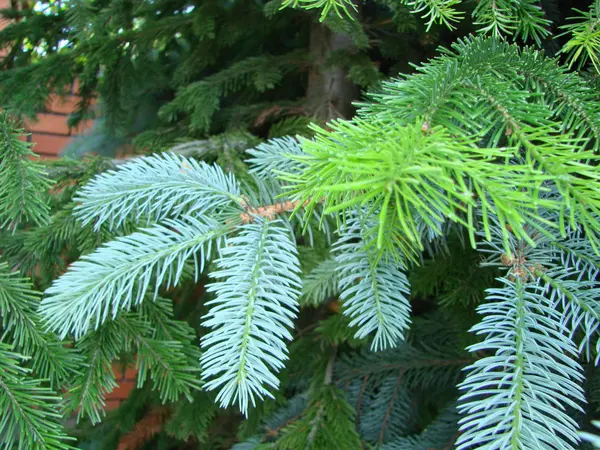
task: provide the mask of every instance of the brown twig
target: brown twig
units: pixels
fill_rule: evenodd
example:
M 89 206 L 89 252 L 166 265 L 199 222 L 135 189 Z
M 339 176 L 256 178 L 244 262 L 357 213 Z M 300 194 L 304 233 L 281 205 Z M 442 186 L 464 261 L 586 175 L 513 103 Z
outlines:
M 309 204 L 312 200 L 309 199 L 301 203 L 301 201 L 287 201 L 256 207 L 251 207 L 246 204 L 241 205 L 245 208 L 246 212 L 240 214 L 240 217 L 243 223 L 246 224 L 253 222 L 255 217 L 260 216 L 272 220 L 278 215 L 283 213 L 292 211 L 301 205 L 303 207 Z
M 150 411 L 149 413 L 136 423 L 134 429 L 128 433 L 122 436 L 118 444 L 117 450 L 136 450 L 141 448 L 161 432 L 164 424 L 171 413 L 169 409 L 165 407 L 161 407 Z
M 404 372 L 401 372 L 398 376 L 396 382 L 393 393 L 388 405 L 380 431 L 378 440 L 380 447 L 382 444 L 385 436 L 385 432 L 387 428 L 392 409 L 398 394 L 398 392 L 404 376 Z

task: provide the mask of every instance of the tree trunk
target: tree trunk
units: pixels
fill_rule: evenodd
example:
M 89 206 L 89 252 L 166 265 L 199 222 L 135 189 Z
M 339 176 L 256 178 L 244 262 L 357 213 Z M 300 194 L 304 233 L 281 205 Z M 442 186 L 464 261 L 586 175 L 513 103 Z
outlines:
M 349 36 L 332 32 L 326 25 L 316 22 L 312 26 L 310 40 L 310 50 L 312 66 L 309 76 L 307 94 L 308 108 L 318 121 L 326 122 L 338 118 L 351 118 L 355 111 L 352 102 L 359 99 L 360 89 L 349 80 L 344 68 L 327 65 L 328 60 L 333 52 L 341 50 L 353 52 L 356 48 Z

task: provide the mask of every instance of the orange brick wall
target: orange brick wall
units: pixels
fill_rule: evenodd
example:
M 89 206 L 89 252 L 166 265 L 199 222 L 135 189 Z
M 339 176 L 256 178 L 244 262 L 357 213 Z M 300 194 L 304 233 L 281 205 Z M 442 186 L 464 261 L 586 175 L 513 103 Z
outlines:
M 114 389 L 111 393 L 107 395 L 105 410 L 112 410 L 118 408 L 121 402 L 127 398 L 132 390 L 136 388 L 137 382 L 136 380 L 137 376 L 137 372 L 134 367 L 127 367 L 125 372 L 120 364 L 115 364 L 113 367 L 117 382 L 120 385 Z
M 75 108 L 80 98 L 75 93 L 76 89 L 71 89 L 72 93 L 64 98 L 54 96 L 50 98 L 45 111 L 41 111 L 35 120 L 25 123 L 25 131 L 29 134 L 22 139 L 33 143 L 33 150 L 43 158 L 57 158 L 73 137 L 79 135 L 91 126 L 91 121 L 84 122 L 76 129 L 69 129 L 67 122 L 68 116 Z M 115 409 L 129 394 L 136 387 L 136 372 L 134 368 L 127 368 L 124 373 L 120 365 L 115 365 L 114 369 L 119 385 L 115 390 L 107 396 L 106 405 L 107 410 Z M 0 0 L 0 9 L 11 7 L 10 0 Z M 5 20 L 0 20 L 0 29 L 4 28 L 9 22 Z
M 92 126 L 92 121 L 84 121 L 76 128 L 69 129 L 67 122 L 70 112 L 74 111 L 79 100 L 77 95 L 73 94 L 61 99 L 57 96 L 53 96 L 48 103 L 45 111 L 40 112 L 35 119 L 25 122 L 25 130 L 28 135 L 24 138 L 28 141 L 33 143 L 33 151 L 45 158 L 56 158 L 68 144 L 72 138 L 88 130 Z

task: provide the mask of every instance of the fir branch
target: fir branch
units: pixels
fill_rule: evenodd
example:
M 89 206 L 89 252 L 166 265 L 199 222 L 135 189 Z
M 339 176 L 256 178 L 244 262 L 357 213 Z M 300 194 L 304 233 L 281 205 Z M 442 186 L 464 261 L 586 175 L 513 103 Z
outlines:
M 271 139 L 267 142 L 245 152 L 253 157 L 246 161 L 251 165 L 250 173 L 253 173 L 262 178 L 274 177 L 278 174 L 285 173 L 296 173 L 301 170 L 305 165 L 289 157 L 291 155 L 303 155 L 305 154 L 299 145 L 296 139 L 289 137 Z
M 453 44 L 451 50 L 445 50 L 442 55 L 421 68 L 417 74 L 383 83 L 383 89 L 369 96 L 377 103 L 365 104 L 358 115 L 388 121 L 392 116 L 395 122 L 408 125 L 421 116 L 429 128 L 438 125 L 446 127 L 452 134 L 467 135 L 478 134 L 493 145 L 497 145 L 498 138 L 508 134 L 503 113 L 499 110 L 490 108 L 488 97 L 476 91 L 471 93 L 469 86 L 475 84 L 490 92 L 505 105 L 504 111 L 510 111 L 517 122 L 532 127 L 547 126 L 549 117 L 560 117 L 559 128 L 576 136 L 589 138 L 593 148 L 597 149 L 600 143 L 598 129 L 600 113 L 595 92 L 584 80 L 545 56 L 542 52 L 529 48 L 522 49 L 499 39 L 478 37 L 459 40 Z M 497 69 L 490 73 L 489 66 Z M 464 101 L 466 95 L 470 102 Z
M 514 2 L 510 0 L 481 0 L 477 5 L 473 13 L 475 24 L 482 26 L 479 30 L 482 33 L 490 34 L 494 36 L 505 36 L 515 35 L 515 37 L 521 37 L 525 40 L 531 38 L 540 46 L 542 40 L 550 34 L 549 26 L 550 22 L 545 16 L 544 11 L 537 0 L 522 0 L 518 2 Z
M 353 409 L 346 401 L 342 392 L 332 384 L 322 383 L 311 395 L 311 399 L 308 407 L 301 418 L 284 428 L 281 438 L 276 441 L 275 448 L 282 449 L 296 448 L 305 450 L 327 448 L 361 448 L 360 438 L 354 427 L 355 418 Z
M 330 299 L 338 292 L 339 278 L 337 269 L 339 264 L 333 257 L 321 262 L 303 278 L 303 289 L 302 296 L 300 300 L 301 305 L 305 305 L 318 306 Z
M 439 23 L 451 30 L 456 30 L 455 24 L 464 18 L 464 13 L 456 10 L 456 8 L 463 0 L 400 0 L 410 8 L 412 13 L 419 14 L 426 22 L 428 32 L 434 24 Z
M 363 234 L 363 227 L 368 226 L 358 218 L 350 218 L 341 232 L 341 236 L 335 247 L 339 283 L 340 297 L 344 302 L 344 313 L 353 319 L 348 326 L 358 328 L 355 338 L 363 338 L 370 334 L 374 334 L 371 349 L 375 351 L 394 347 L 403 339 L 403 335 L 409 324 L 410 305 L 408 300 L 409 286 L 406 277 L 398 268 L 395 261 L 378 261 L 372 249 L 366 249 Z
M 164 402 L 176 402 L 182 394 L 188 401 L 192 401 L 192 391 L 200 389 L 200 381 L 198 376 L 200 371 L 196 360 L 192 360 L 185 354 L 184 343 L 177 340 L 163 340 L 152 337 L 153 332 L 152 328 L 153 324 L 131 314 L 126 314 L 118 317 L 116 322 L 124 337 L 136 347 L 136 367 L 138 371 L 137 387 L 142 387 L 145 381 L 150 377 L 153 382 L 153 387 L 159 391 L 160 399 Z
M 454 386 L 461 379 L 461 372 L 464 367 L 474 362 L 474 358 L 458 354 L 451 349 L 435 347 L 431 345 L 422 349 L 406 343 L 402 343 L 395 349 L 379 352 L 362 352 L 342 358 L 337 368 L 337 380 L 341 382 L 369 375 L 374 380 L 396 375 L 402 371 L 407 386 L 425 389 Z
M 249 403 L 255 404 L 256 397 L 272 396 L 267 387 L 277 388 L 280 384 L 274 373 L 282 368 L 287 352 L 284 342 L 292 337 L 287 328 L 292 327 L 298 306 L 297 299 L 300 294 L 299 264 L 294 243 L 282 223 L 262 220 L 241 226 L 239 235 L 228 240 L 228 245 L 220 248 L 220 257 L 217 263 L 218 270 L 212 273 L 211 277 L 222 280 L 209 286 L 208 291 L 216 293 L 216 299 L 206 303 L 212 306 L 202 325 L 212 329 L 202 340 L 202 348 L 206 349 L 202 357 L 203 379 L 209 380 L 204 387 L 209 390 L 219 389 L 217 400 L 225 407 L 237 402 L 242 412 L 246 415 Z
M 334 122 L 330 131 L 318 129 L 315 141 L 303 141 L 304 150 L 311 155 L 301 159 L 308 166 L 300 175 L 286 175 L 286 179 L 293 183 L 290 194 L 293 200 L 307 202 L 305 216 L 309 217 L 318 199 L 324 199 L 325 214 L 349 211 L 369 202 L 369 208 L 379 214 L 377 247 L 390 249 L 393 241 L 383 239 L 393 216 L 408 243 L 404 258 L 409 259 L 412 251 L 423 249 L 419 221 L 441 234 L 438 223 L 448 219 L 466 227 L 472 242 L 475 246 L 475 213 L 481 209 L 484 213 L 481 225 L 489 236 L 490 225 L 487 214 L 495 214 L 518 235 L 528 239 L 523 227 L 525 223 L 536 226 L 539 221 L 538 208 L 542 206 L 558 207 L 556 201 L 539 198 L 539 187 L 545 177 L 538 169 L 529 165 L 509 162 L 517 152 L 517 148 L 477 148 L 471 139 L 463 140 L 451 135 L 441 127 L 424 129 L 421 122 L 406 126 L 374 120 L 356 119 L 352 122 Z M 504 240 L 509 238 L 506 230 Z
M 15 230 L 19 223 L 29 221 L 39 225 L 47 223 L 49 219 L 49 207 L 44 200 L 47 192 L 51 185 L 44 172 L 43 168 L 29 159 L 35 155 L 30 149 L 30 145 L 18 139 L 17 135 L 21 131 L 16 129 L 6 114 L 2 113 L 0 117 L 0 131 L 1 135 L 0 152 L 0 184 L 3 190 L 0 200 L 0 229 L 5 228 Z
M 40 294 L 32 289 L 30 282 L 21 278 L 15 272 L 10 272 L 6 263 L 0 263 L 0 315 L 2 316 L 3 340 L 9 337 L 12 344 L 24 357 L 33 358 L 33 369 L 36 375 L 51 381 L 52 386 L 57 386 L 68 378 L 73 372 L 77 358 L 53 334 L 43 332 L 42 323 L 36 312 L 39 302 Z
M 111 392 L 118 384 L 112 368 L 112 363 L 126 346 L 123 335 L 116 322 L 111 321 L 104 324 L 97 330 L 84 336 L 77 344 L 77 349 L 86 357 L 85 366 L 73 380 L 70 388 L 67 393 L 67 401 L 65 412 L 70 413 L 77 411 L 77 421 L 84 417 L 88 417 L 93 424 L 101 422 L 104 411 L 106 394 Z
M 197 338 L 194 329 L 186 322 L 174 319 L 174 314 L 172 301 L 158 297 L 153 301 L 148 301 L 141 304 L 139 314 L 150 323 L 151 333 L 151 338 L 164 341 L 176 341 L 184 344 L 183 350 L 190 362 L 197 362 L 200 358 L 200 352 L 196 342 Z
M 570 68 L 577 62 L 577 66 L 580 71 L 588 61 L 591 61 L 596 72 L 600 73 L 600 2 L 594 1 L 590 6 L 588 12 L 575 9 L 574 10 L 579 16 L 569 18 L 572 22 L 559 27 L 565 31 L 559 36 L 570 35 L 570 39 L 562 46 L 561 52 L 568 54 L 569 64 Z
M 127 219 L 138 221 L 155 222 L 170 217 L 174 218 L 184 214 L 203 214 L 216 211 L 241 200 L 238 183 L 232 174 L 226 174 L 217 166 L 213 166 L 173 154 L 164 153 L 160 155 L 138 158 L 121 166 L 117 171 L 111 171 L 99 175 L 79 191 L 75 201 L 83 203 L 74 210 L 83 224 L 93 222 L 96 230 L 105 222 L 112 228 L 118 227 Z
M 470 351 L 492 351 L 493 355 L 482 358 L 469 367 L 469 374 L 461 386 L 464 391 L 459 409 L 464 416 L 460 422 L 462 433 L 458 440 L 458 449 L 466 449 L 474 445 L 487 449 L 507 447 L 539 449 L 554 448 L 571 448 L 579 439 L 576 434 L 577 424 L 564 409 L 568 406 L 575 409 L 580 409 L 579 403 L 585 402 L 579 383 L 583 378 L 579 364 L 574 360 L 577 351 L 562 323 L 560 312 L 555 310 L 551 301 L 545 297 L 546 287 L 535 282 L 527 282 L 518 277 L 513 281 L 501 278 L 502 288 L 489 290 L 488 303 L 480 306 L 479 311 L 485 316 L 482 322 L 473 328 L 474 332 L 485 335 L 485 339 L 482 343 L 471 346 Z
M 75 449 L 68 444 L 69 440 L 63 430 L 61 422 L 62 416 L 55 411 L 62 400 L 51 390 L 43 386 L 40 380 L 30 377 L 27 369 L 20 366 L 21 362 L 26 358 L 12 351 L 11 347 L 6 344 L 0 342 L 0 360 L 2 368 L 0 375 L 0 445 L 4 448 L 14 448 L 18 450 L 60 450 Z
M 164 428 L 164 431 L 171 436 L 183 441 L 188 441 L 192 439 L 202 442 L 206 441 L 210 431 L 209 427 L 217 414 L 217 406 L 212 395 L 204 391 L 194 391 L 192 402 L 180 401 L 175 404 L 169 419 Z
M 279 84 L 287 73 L 299 66 L 308 66 L 306 51 L 295 51 L 284 55 L 252 56 L 236 62 L 229 67 L 218 72 L 186 86 L 178 91 L 175 99 L 160 110 L 160 117 L 170 122 L 177 120 L 179 113 L 184 112 L 189 115 L 191 129 L 197 132 L 206 133 L 210 130 L 213 117 L 220 107 L 222 98 L 236 92 L 245 87 L 249 87 L 260 93 L 270 90 Z
M 164 283 L 167 287 L 177 285 L 189 258 L 193 258 L 196 278 L 204 268 L 205 260 L 211 256 L 213 241 L 219 246 L 220 239 L 229 229 L 211 220 L 202 221 L 188 216 L 178 220 L 166 220 L 162 224 L 114 240 L 74 263 L 66 273 L 56 280 L 46 292 L 46 296 L 40 306 L 40 313 L 49 327 L 63 337 L 72 332 L 77 339 L 85 334 L 92 325 L 95 329 L 110 317 L 115 318 L 119 312 L 142 302 L 150 285 L 155 286 L 155 292 Z
M 322 23 L 327 17 L 330 11 L 334 12 L 339 17 L 345 16 L 346 17 L 353 21 L 353 12 L 358 11 L 352 0 L 283 0 L 280 9 L 283 9 L 289 7 L 307 9 L 307 10 L 316 9 L 321 9 L 320 20 Z
M 454 448 L 454 444 L 458 436 L 457 426 L 458 416 L 455 406 L 451 406 L 445 410 L 419 434 L 397 439 L 385 444 L 381 450 L 420 450 L 425 449 L 450 450 Z
M 385 409 L 385 413 L 381 425 L 378 438 L 378 443 L 380 447 L 383 444 L 387 428 L 389 425 L 389 421 L 393 406 L 398 396 L 399 391 L 401 386 L 403 377 L 403 373 L 400 373 L 396 378 L 393 390 L 388 402 L 387 408 Z

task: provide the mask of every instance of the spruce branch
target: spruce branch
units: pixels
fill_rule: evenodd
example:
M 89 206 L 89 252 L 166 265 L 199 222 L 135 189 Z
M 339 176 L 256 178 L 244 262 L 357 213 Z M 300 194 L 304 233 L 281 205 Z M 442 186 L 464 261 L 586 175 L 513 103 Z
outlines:
M 29 144 L 18 139 L 18 135 L 21 131 L 16 128 L 6 114 L 2 113 L 0 117 L 0 184 L 3 190 L 0 200 L 0 229 L 7 228 L 14 231 L 19 223 L 30 221 L 38 225 L 46 224 L 49 219 L 49 207 L 44 200 L 47 192 L 51 185 L 42 167 L 29 159 L 36 156 L 31 150 Z
M 339 264 L 333 257 L 319 263 L 310 273 L 303 277 L 303 291 L 300 301 L 302 306 L 306 305 L 317 306 L 322 304 L 333 297 L 338 292 L 339 278 L 337 269 Z
M 590 6 L 588 11 L 574 10 L 579 16 L 569 18 L 571 23 L 559 27 L 565 31 L 559 36 L 569 35 L 570 39 L 562 46 L 561 52 L 568 54 L 569 64 L 569 68 L 576 64 L 578 69 L 582 69 L 587 62 L 591 61 L 596 72 L 600 73 L 600 2 L 594 1 Z
M 300 8 L 309 10 L 314 9 L 320 9 L 321 11 L 319 20 L 322 22 L 326 19 L 329 13 L 332 12 L 341 18 L 342 17 L 353 20 L 353 12 L 357 12 L 357 8 L 352 0 L 283 0 L 280 9 L 291 7 L 296 8 Z
M 20 366 L 26 358 L 21 355 L 12 351 L 11 347 L 4 343 L 0 342 L 0 361 L 2 368 L 0 375 L 0 445 L 4 448 L 14 448 L 18 450 L 63 450 L 74 449 L 69 443 L 69 439 L 64 432 L 61 422 L 62 416 L 56 412 L 62 399 L 53 391 L 43 385 L 41 380 L 31 377 L 29 370 Z
M 216 293 L 216 298 L 207 303 L 211 308 L 202 324 L 212 330 L 202 338 L 202 346 L 205 350 L 201 359 L 203 379 L 208 380 L 205 386 L 207 390 L 220 389 L 217 398 L 223 408 L 237 402 L 242 412 L 246 415 L 249 404 L 272 394 L 267 389 L 279 387 L 279 382 L 274 374 L 282 368 L 287 355 L 285 341 L 292 338 L 288 328 L 292 327 L 298 307 L 297 300 L 300 294 L 299 264 L 296 254 L 296 249 L 287 229 L 278 221 L 262 220 L 240 226 L 240 233 L 219 249 L 220 257 L 217 261 L 218 269 L 210 275 L 219 281 L 208 286 L 208 291 Z
M 333 384 L 333 374 L 338 350 L 335 346 L 327 350 L 326 363 L 322 365 L 324 370 L 320 370 L 314 375 L 315 380 L 309 392 L 309 403 L 300 417 L 283 428 L 281 436 L 275 443 L 275 449 L 297 448 L 307 450 L 325 448 L 360 448 L 361 444 L 360 438 L 355 428 L 355 412 L 345 398 L 344 393 Z
M 17 273 L 10 271 L 6 263 L 0 263 L 0 308 L 3 332 L 2 340 L 9 338 L 15 348 L 25 357 L 34 359 L 32 366 L 35 374 L 41 378 L 50 380 L 53 387 L 59 386 L 63 382 L 73 373 L 77 359 L 76 355 L 65 347 L 54 334 L 43 332 L 43 324 L 36 311 L 39 303 L 40 294 L 32 289 L 30 282 L 19 277 Z
M 412 13 L 419 14 L 426 22 L 428 32 L 434 24 L 441 24 L 450 30 L 456 30 L 455 24 L 464 18 L 464 13 L 455 9 L 463 0 L 400 0 L 410 8 Z
M 295 173 L 301 170 L 305 166 L 300 162 L 290 158 L 291 154 L 300 156 L 305 154 L 297 140 L 291 137 L 278 138 L 271 139 L 267 142 L 261 144 L 254 148 L 245 151 L 251 156 L 246 162 L 250 164 L 250 173 L 253 173 L 262 178 L 267 178 L 276 176 L 283 173 Z
M 158 390 L 160 398 L 163 403 L 177 401 L 181 396 L 185 396 L 188 401 L 192 401 L 192 391 L 200 389 L 199 370 L 197 359 L 193 360 L 186 355 L 183 342 L 176 340 L 165 340 L 152 337 L 153 331 L 153 324 L 134 314 L 125 314 L 118 317 L 116 322 L 123 335 L 136 348 L 136 367 L 138 371 L 137 387 L 142 387 L 148 377 L 152 379 L 154 389 Z
M 211 256 L 213 243 L 218 247 L 223 236 L 229 231 L 227 227 L 211 220 L 200 220 L 187 216 L 177 220 L 165 220 L 160 224 L 117 239 L 104 245 L 72 264 L 68 271 L 56 280 L 46 291 L 46 296 L 40 305 L 40 312 L 46 324 L 63 338 L 71 332 L 78 339 L 91 328 L 96 328 L 110 318 L 114 319 L 121 310 L 127 310 L 143 301 L 149 286 L 154 285 L 156 297 L 158 288 L 164 283 L 167 287 L 177 285 L 188 260 L 193 259 L 196 280 L 204 268 L 205 260 Z
M 488 290 L 488 302 L 479 307 L 480 313 L 485 314 L 482 322 L 474 327 L 472 331 L 485 336 L 484 342 L 470 346 L 470 351 L 494 352 L 471 365 L 466 379 L 460 386 L 464 392 L 459 409 L 463 417 L 460 422 L 462 432 L 457 444 L 459 449 L 466 449 L 474 445 L 487 449 L 503 447 L 540 449 L 553 448 L 571 448 L 578 442 L 577 425 L 566 410 L 567 406 L 580 411 L 584 399 L 582 390 L 579 384 L 583 378 L 581 368 L 575 359 L 578 350 L 571 341 L 558 311 L 553 308 L 553 304 L 546 296 L 546 287 L 535 281 L 528 282 L 518 277 L 513 281 L 501 278 L 502 288 Z
M 371 349 L 375 351 L 397 346 L 401 341 L 410 321 L 409 286 L 405 275 L 398 268 L 396 261 L 378 260 L 377 253 L 367 247 L 364 237 L 364 228 L 368 228 L 369 224 L 357 217 L 352 217 L 347 220 L 346 227 L 341 230 L 341 236 L 334 248 L 338 270 L 340 297 L 344 303 L 343 312 L 352 319 L 348 326 L 358 328 L 355 337 L 361 339 L 373 333 Z
M 225 174 L 219 167 L 168 153 L 138 158 L 121 166 L 118 170 L 100 174 L 80 190 L 75 200 L 82 203 L 74 211 L 83 224 L 93 222 L 96 230 L 104 223 L 108 223 L 110 228 L 120 227 L 127 218 L 139 222 L 156 222 L 166 218 L 175 218 L 184 214 L 205 214 L 219 210 L 241 201 L 238 182 L 232 174 Z
M 84 336 L 77 344 L 77 348 L 85 358 L 85 366 L 73 380 L 67 394 L 67 402 L 64 413 L 72 413 L 77 411 L 77 421 L 84 417 L 88 417 L 93 424 L 101 422 L 104 411 L 106 395 L 118 386 L 111 364 L 117 359 L 119 353 L 126 347 L 126 343 L 121 332 L 118 327 L 116 322 L 111 321 L 102 325 L 99 329 Z
M 240 214 L 240 218 L 243 224 L 247 224 L 255 221 L 258 216 L 270 220 L 274 220 L 277 216 L 286 212 L 291 212 L 303 207 L 311 203 L 311 200 L 307 200 L 303 202 L 297 201 L 286 201 L 262 206 L 252 207 L 244 202 L 240 205 L 247 211 Z

